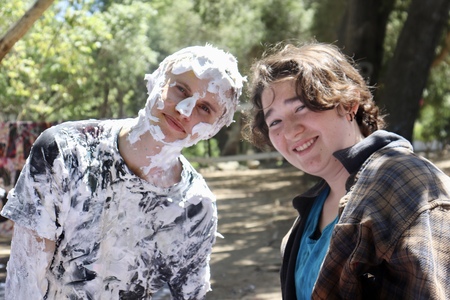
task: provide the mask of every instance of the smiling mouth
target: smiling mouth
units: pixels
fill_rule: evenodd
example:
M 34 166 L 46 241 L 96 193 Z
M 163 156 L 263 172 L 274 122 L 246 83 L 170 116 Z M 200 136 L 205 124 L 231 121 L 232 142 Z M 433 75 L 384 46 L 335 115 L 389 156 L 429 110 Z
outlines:
M 170 126 L 172 128 L 176 130 L 177 131 L 185 133 L 186 132 L 183 126 L 174 118 L 168 115 L 164 114 L 165 118 L 166 118 L 167 122 Z
M 311 139 L 308 141 L 293 149 L 294 151 L 298 152 L 302 152 L 309 148 L 312 144 L 313 145 L 318 138 L 319 137 L 314 137 L 316 138 Z

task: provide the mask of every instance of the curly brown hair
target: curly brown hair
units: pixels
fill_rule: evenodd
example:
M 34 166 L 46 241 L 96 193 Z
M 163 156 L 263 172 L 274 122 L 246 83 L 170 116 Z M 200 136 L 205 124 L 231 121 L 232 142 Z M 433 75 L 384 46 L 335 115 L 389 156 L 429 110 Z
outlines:
M 354 117 L 358 124 L 362 135 L 366 137 L 375 131 L 384 128 L 385 122 L 373 100 L 372 94 L 368 86 L 358 71 L 352 59 L 346 56 L 334 45 L 315 42 L 298 46 L 290 44 L 284 45 L 280 44 L 274 47 L 271 52 L 266 52 L 261 59 L 252 64 L 249 88 L 249 97 L 252 107 L 250 114 L 246 114 L 246 124 L 242 132 L 244 138 L 257 147 L 263 149 L 268 147 L 274 148 L 269 138 L 268 127 L 265 122 L 261 96 L 264 90 L 272 84 L 285 79 L 294 79 L 297 95 L 307 108 L 313 111 L 322 111 L 332 109 L 339 105 L 344 111 L 348 111 L 356 104 L 360 105 Z

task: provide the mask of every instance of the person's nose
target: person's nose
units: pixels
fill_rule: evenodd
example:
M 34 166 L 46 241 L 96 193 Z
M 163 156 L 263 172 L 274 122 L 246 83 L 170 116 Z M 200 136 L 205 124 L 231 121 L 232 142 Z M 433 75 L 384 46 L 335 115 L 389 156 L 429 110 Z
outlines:
M 284 128 L 284 135 L 287 140 L 294 140 L 298 137 L 297 136 L 304 132 L 305 128 L 303 124 L 298 119 L 294 118 L 290 118 L 285 121 Z
M 192 114 L 186 114 L 179 111 L 180 115 L 180 118 L 185 121 L 188 122 L 191 120 Z
M 192 116 L 193 110 L 196 104 L 196 103 L 195 99 L 189 98 L 181 101 L 177 104 L 175 108 L 182 118 L 186 120 L 190 120 L 191 116 Z

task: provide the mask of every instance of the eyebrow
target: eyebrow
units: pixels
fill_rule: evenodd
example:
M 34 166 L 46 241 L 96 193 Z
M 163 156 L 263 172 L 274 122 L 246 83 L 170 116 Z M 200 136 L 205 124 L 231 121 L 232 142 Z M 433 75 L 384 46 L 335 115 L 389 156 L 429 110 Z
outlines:
M 288 105 L 294 102 L 299 101 L 300 101 L 300 98 L 297 96 L 294 97 L 286 99 L 283 101 L 285 105 Z M 269 108 L 265 114 L 264 115 L 264 120 L 266 120 L 272 114 L 273 110 L 273 108 Z

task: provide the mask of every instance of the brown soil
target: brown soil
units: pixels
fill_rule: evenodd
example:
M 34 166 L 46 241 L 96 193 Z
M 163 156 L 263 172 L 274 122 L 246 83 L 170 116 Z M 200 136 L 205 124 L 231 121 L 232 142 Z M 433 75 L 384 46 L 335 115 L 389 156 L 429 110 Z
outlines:
M 313 182 L 301 172 L 291 167 L 267 169 L 203 172 L 204 177 L 218 199 L 219 232 L 225 237 L 217 240 L 211 259 L 212 292 L 208 294 L 207 299 L 268 299 L 272 300 L 281 299 L 279 284 L 280 253 L 279 249 L 281 240 L 292 224 L 295 217 L 295 212 L 291 206 L 291 201 L 294 196 L 307 188 L 308 184 Z

